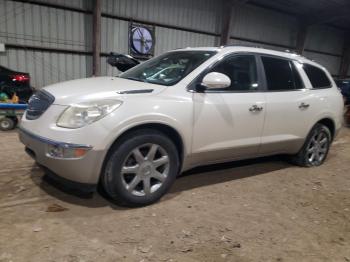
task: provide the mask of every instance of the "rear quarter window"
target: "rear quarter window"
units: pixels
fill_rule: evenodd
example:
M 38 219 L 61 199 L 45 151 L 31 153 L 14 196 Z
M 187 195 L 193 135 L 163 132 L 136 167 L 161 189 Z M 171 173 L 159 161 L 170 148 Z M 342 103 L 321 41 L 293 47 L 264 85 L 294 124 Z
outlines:
M 303 67 L 303 68 L 311 83 L 313 88 L 316 89 L 330 88 L 332 86 L 331 82 L 326 74 L 323 70 L 319 68 L 308 64 L 304 64 Z

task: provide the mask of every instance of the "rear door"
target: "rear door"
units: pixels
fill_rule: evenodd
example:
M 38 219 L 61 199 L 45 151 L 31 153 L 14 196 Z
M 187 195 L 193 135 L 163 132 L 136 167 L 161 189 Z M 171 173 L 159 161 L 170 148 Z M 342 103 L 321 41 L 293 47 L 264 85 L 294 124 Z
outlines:
M 309 131 L 309 121 L 314 118 L 313 97 L 309 90 L 305 85 L 300 74 L 299 67 L 302 65 L 295 61 L 275 56 L 261 55 L 260 57 L 265 73 L 265 78 L 266 90 L 265 94 L 266 106 L 266 117 L 263 130 L 260 154 L 289 153 L 296 153 L 301 147 Z

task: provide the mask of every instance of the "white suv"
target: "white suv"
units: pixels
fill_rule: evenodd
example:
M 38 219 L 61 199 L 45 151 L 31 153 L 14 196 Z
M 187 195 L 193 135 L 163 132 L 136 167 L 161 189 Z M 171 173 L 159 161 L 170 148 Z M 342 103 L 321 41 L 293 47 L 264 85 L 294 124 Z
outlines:
M 49 86 L 36 93 L 30 100 L 28 109 L 23 117 L 19 133 L 28 153 L 55 178 L 73 185 L 78 185 L 81 189 L 94 190 L 99 183 L 111 198 L 121 204 L 132 206 L 146 205 L 154 202 L 167 192 L 179 173 L 199 165 L 279 154 L 289 155 L 294 163 L 306 167 L 322 165 L 326 157 L 331 143 L 341 126 L 343 103 L 342 97 L 330 75 L 325 68 L 303 57 L 291 53 L 255 48 L 232 46 L 217 48 L 187 48 L 166 53 L 134 67 L 117 77 L 99 77 L 70 81 Z

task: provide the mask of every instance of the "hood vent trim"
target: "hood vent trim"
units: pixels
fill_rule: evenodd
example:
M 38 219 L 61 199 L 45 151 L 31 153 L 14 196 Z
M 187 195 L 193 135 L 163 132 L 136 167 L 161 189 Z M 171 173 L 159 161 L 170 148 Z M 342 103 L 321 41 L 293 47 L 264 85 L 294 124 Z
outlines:
M 121 94 L 136 94 L 151 93 L 155 90 L 153 89 L 142 89 L 140 90 L 131 90 L 119 91 L 116 93 Z

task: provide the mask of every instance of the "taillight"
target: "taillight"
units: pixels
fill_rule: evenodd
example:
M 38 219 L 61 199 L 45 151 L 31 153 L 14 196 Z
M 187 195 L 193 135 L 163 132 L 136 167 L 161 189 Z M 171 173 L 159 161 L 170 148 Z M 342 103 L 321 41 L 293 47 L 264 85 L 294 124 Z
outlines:
M 29 82 L 30 78 L 29 75 L 19 74 L 15 74 L 17 75 L 12 75 L 11 77 L 12 81 L 21 82 Z

